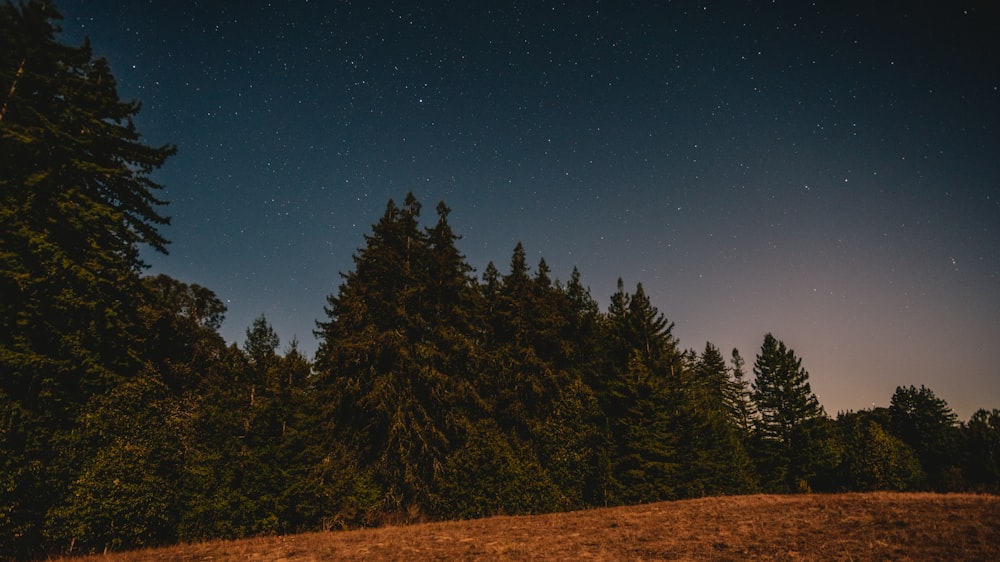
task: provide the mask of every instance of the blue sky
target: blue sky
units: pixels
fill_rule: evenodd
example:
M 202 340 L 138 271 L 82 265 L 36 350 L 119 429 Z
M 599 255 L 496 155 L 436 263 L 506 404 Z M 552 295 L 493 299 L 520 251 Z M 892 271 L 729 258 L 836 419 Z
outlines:
M 630 288 L 640 281 L 655 304 L 673 322 L 682 346 L 700 349 L 710 340 L 725 351 L 737 346 L 750 365 L 767 331 L 797 351 L 827 412 L 886 405 L 896 385 L 926 384 L 966 419 L 978 407 L 1000 407 L 1000 75 L 994 18 L 986 3 L 841 2 L 814 6 L 799 2 L 645 3 L 558 2 L 476 3 L 418 2 L 128 2 L 64 0 L 64 39 L 74 43 L 89 35 L 96 53 L 108 57 L 123 96 L 144 102 L 137 125 L 150 144 L 177 143 L 180 152 L 155 174 L 170 202 L 170 256 L 146 254 L 152 271 L 210 287 L 230 308 L 222 335 L 241 344 L 246 327 L 263 312 L 286 344 L 293 336 L 312 353 L 314 322 L 390 197 L 400 201 L 412 190 L 430 212 L 440 199 L 449 205 L 460 248 L 480 273 L 490 260 L 505 272 L 515 243 L 522 240 L 534 265 L 543 256 L 556 276 L 566 280 L 575 265 L 599 302 L 606 305 L 620 276 Z

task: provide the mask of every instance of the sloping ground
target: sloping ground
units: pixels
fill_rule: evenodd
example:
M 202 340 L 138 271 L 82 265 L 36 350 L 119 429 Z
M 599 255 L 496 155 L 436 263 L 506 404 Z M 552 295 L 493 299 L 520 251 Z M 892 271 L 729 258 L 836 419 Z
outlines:
M 608 560 L 1000 560 L 1000 496 L 872 493 L 864 494 L 723 497 L 534 516 L 492 518 L 343 532 L 316 533 L 225 542 L 214 542 L 87 558 L 92 561 L 127 562 L 142 560 L 190 561 L 225 560 L 300 561 L 333 560 Z

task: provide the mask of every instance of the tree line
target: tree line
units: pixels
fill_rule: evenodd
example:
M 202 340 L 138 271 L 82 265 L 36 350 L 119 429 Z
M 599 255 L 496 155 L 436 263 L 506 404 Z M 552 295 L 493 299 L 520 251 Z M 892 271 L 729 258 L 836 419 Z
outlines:
M 519 243 L 503 272 L 491 263 L 478 275 L 458 249 L 445 203 L 438 204 L 433 225 L 420 224 L 422 206 L 413 195 L 387 204 L 322 313 L 315 332 L 320 344 L 313 359 L 280 339 L 263 315 L 252 323 L 242 344 L 227 344 L 218 332 L 227 308 L 210 289 L 161 275 L 145 276 L 139 245 L 167 251 L 159 228 L 168 223 L 152 174 L 176 149 L 146 146 L 132 122 L 140 104 L 120 100 L 107 61 L 94 57 L 88 43 L 73 48 L 55 40 L 59 14 L 47 1 L 0 5 L 0 365 L 0 558 L 18 559 L 58 552 L 87 552 L 217 538 L 378 525 L 388 522 L 545 512 L 725 494 L 860 490 L 1000 491 L 1000 410 L 980 410 L 962 424 L 947 404 L 926 387 L 897 387 L 888 407 L 828 416 L 813 393 L 801 357 L 769 333 L 749 366 L 736 349 L 727 354 L 710 343 L 697 350 L 681 348 L 670 321 L 651 302 L 640 283 L 627 290 L 621 281 L 603 311 L 574 270 L 566 282 L 554 278 L 544 259 L 531 267 Z

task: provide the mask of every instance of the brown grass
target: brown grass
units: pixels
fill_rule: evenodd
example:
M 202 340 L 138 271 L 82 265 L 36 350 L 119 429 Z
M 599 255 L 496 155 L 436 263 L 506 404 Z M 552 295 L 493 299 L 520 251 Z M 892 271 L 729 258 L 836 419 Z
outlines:
M 872 493 L 862 494 L 721 497 L 545 515 L 514 517 L 501 516 L 477 520 L 434 523 L 352 531 L 315 533 L 234 541 L 220 541 L 85 558 L 93 562 L 258 560 L 262 561 L 451 560 L 835 560 L 1000 560 L 1000 496 Z

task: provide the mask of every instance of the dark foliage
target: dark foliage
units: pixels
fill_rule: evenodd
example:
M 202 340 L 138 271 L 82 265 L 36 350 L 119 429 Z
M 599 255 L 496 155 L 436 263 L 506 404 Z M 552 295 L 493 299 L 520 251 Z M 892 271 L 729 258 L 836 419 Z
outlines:
M 603 313 L 574 269 L 567 284 L 556 279 L 543 259 L 531 272 L 523 245 L 515 246 L 506 274 L 489 263 L 479 280 L 459 250 L 443 202 L 432 227 L 419 225 L 421 204 L 410 194 L 401 207 L 390 201 L 316 325 L 320 348 L 312 362 L 292 343 L 285 348 L 263 315 L 252 323 L 242 346 L 227 345 L 218 333 L 226 308 L 211 290 L 164 276 L 140 277 L 139 245 L 166 248 L 157 227 L 165 223 L 149 173 L 173 154 L 173 147 L 146 147 L 132 123 L 139 104 L 119 100 L 106 62 L 93 58 L 88 44 L 73 48 L 55 42 L 57 12 L 45 1 L 0 5 L 0 363 L 0 558 L 42 557 L 55 552 L 91 552 L 220 537 L 230 538 L 431 518 L 464 518 L 755 491 L 961 489 L 1000 492 L 1000 412 L 981 410 L 965 425 L 928 388 L 898 388 L 889 408 L 828 417 L 811 391 L 802 360 L 772 335 L 765 336 L 750 383 L 736 349 L 729 365 L 711 342 L 698 354 L 681 350 L 667 318 L 652 304 L 640 283 L 628 294 L 622 282 Z

